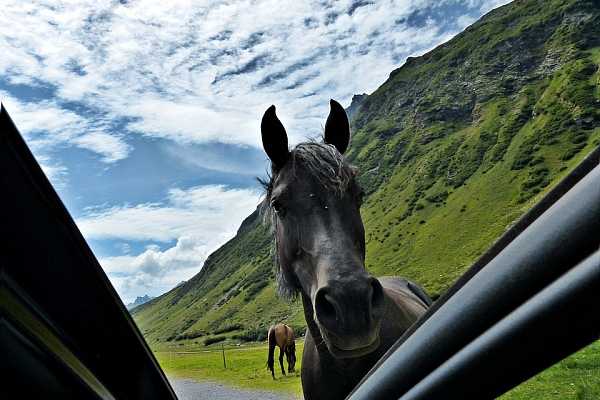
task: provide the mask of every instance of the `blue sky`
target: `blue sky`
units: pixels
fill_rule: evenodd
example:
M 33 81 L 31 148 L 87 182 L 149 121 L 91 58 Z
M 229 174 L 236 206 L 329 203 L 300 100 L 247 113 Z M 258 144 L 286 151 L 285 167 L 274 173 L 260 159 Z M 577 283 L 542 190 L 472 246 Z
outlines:
M 35 1 L 5 0 L 0 11 L 0 97 L 126 304 L 142 294 L 158 295 L 198 272 L 207 256 L 234 235 L 242 219 L 255 209 L 262 195 L 254 177 L 263 175 L 269 164 L 260 147 L 260 119 L 267 106 L 275 104 L 293 143 L 319 135 L 328 112 L 328 100 L 333 97 L 347 107 L 353 94 L 372 93 L 409 56 L 419 55 L 446 41 L 492 8 L 505 4 L 507 0 L 267 1 Z

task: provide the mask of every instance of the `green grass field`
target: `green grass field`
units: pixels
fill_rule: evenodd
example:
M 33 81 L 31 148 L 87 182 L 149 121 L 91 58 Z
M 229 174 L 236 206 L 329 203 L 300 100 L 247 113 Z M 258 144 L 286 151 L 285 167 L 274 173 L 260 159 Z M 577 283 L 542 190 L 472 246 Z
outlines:
M 282 376 L 278 362 L 279 348 L 275 352 L 275 374 L 276 380 L 272 379 L 270 372 L 266 367 L 268 348 L 267 344 L 257 344 L 242 346 L 231 346 L 225 345 L 225 356 L 227 368 L 223 367 L 223 358 L 220 344 L 207 347 L 194 347 L 155 352 L 158 361 L 165 372 L 170 376 L 176 377 L 189 378 L 200 381 L 215 381 L 238 387 L 288 393 L 302 398 L 302 393 L 300 377 L 301 359 L 303 348 L 303 342 L 297 340 L 297 354 L 296 373 Z M 287 372 L 287 361 L 284 360 L 284 366 Z
M 244 346 L 225 346 L 227 369 L 223 367 L 222 351 L 219 344 L 207 347 L 191 347 L 166 351 L 159 351 L 155 354 L 161 366 L 167 374 L 173 377 L 189 378 L 200 381 L 214 381 L 237 387 L 272 391 L 290 394 L 302 399 L 302 393 L 300 377 L 301 357 L 304 343 L 297 341 L 297 356 L 296 373 L 282 376 L 277 364 L 278 349 L 276 352 L 276 380 L 272 379 L 270 373 L 266 368 L 267 348 L 266 344 L 256 344 Z M 596 342 L 565 359 L 502 396 L 501 400 L 600 400 L 600 342 Z M 285 360 L 283 365 L 287 368 Z
M 501 400 L 535 400 L 539 399 L 550 400 L 595 400 L 600 399 L 600 340 L 563 360 L 502 396 Z

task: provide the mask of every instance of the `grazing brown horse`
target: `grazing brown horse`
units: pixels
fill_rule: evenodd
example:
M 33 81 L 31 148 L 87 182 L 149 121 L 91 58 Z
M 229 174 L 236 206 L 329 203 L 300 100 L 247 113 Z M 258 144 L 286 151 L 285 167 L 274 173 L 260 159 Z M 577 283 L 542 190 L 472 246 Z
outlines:
M 267 216 L 271 217 L 275 237 L 276 273 L 280 295 L 289 298 L 301 296 L 308 329 L 304 346 L 301 373 L 303 391 L 306 399 L 343 399 L 398 338 L 423 314 L 431 302 L 425 292 L 414 283 L 400 278 L 374 278 L 365 271 L 365 238 L 360 209 L 363 193 L 355 178 L 357 171 L 345 161 L 343 154 L 351 141 L 347 116 L 340 104 L 332 100 L 330 113 L 325 124 L 324 143 L 308 142 L 299 144 L 289 151 L 286 131 L 276 115 L 273 105 L 264 114 L 261 125 L 263 147 L 271 161 L 272 171 L 270 180 L 264 183 L 267 192 L 263 205 Z
M 283 364 L 283 356 L 285 353 L 288 364 L 288 372 L 290 373 L 294 372 L 296 359 L 295 350 L 295 336 L 292 328 L 287 325 L 279 323 L 269 328 L 268 335 L 269 348 L 267 365 L 271 372 L 273 379 L 275 379 L 274 372 L 274 357 L 275 347 L 279 346 L 279 360 L 283 376 L 286 374 Z

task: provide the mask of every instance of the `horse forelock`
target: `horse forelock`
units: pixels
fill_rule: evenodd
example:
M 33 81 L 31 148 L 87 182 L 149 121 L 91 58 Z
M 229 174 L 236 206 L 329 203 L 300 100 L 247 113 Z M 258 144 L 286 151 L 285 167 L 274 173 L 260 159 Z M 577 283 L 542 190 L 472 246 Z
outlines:
M 290 153 L 290 158 L 287 164 L 291 168 L 292 176 L 296 177 L 299 170 L 303 173 L 307 173 L 318 181 L 324 190 L 331 190 L 340 195 L 344 193 L 355 174 L 355 168 L 348 164 L 343 155 L 332 145 L 314 141 L 299 143 Z M 259 181 L 265 190 L 266 195 L 263 207 L 269 208 L 270 204 L 270 198 L 274 185 L 280 174 L 281 173 L 276 172 L 269 174 L 265 180 L 259 178 Z
M 303 173 L 307 173 L 317 180 L 324 190 L 333 191 L 340 196 L 344 193 L 352 179 L 354 174 L 353 168 L 348 164 L 343 156 L 333 145 L 316 142 L 306 142 L 298 145 L 291 153 L 292 167 L 295 175 L 299 169 Z
M 346 191 L 355 174 L 355 169 L 345 161 L 344 157 L 333 145 L 312 141 L 298 144 L 290 153 L 288 164 L 294 178 L 298 178 L 298 172 L 307 173 L 317 181 L 323 190 L 331 191 L 340 196 Z M 279 239 L 277 235 L 277 218 L 271 207 L 271 199 L 272 191 L 279 176 L 276 171 L 265 180 L 258 179 L 265 189 L 265 197 L 260 206 L 260 210 L 264 222 L 270 225 L 274 240 L 271 249 L 274 263 L 278 294 L 284 299 L 293 300 L 298 295 L 299 287 L 286 273 L 282 267 L 278 255 Z

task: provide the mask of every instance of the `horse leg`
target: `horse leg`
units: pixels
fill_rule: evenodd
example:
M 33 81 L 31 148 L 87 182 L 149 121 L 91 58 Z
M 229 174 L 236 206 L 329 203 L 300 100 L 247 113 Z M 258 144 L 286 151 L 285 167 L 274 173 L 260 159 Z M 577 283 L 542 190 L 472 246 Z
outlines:
M 268 342 L 269 346 L 268 355 L 267 366 L 269 370 L 270 370 L 272 374 L 272 378 L 275 379 L 274 372 L 274 353 L 276 345 L 275 335 L 274 330 L 270 329 L 268 332 Z
M 288 373 L 293 373 L 292 365 L 291 361 L 293 353 L 294 350 L 290 347 L 286 347 L 286 357 L 288 364 Z
M 283 376 L 284 375 L 286 375 L 283 363 L 284 349 L 280 347 L 279 356 L 279 360 Z

